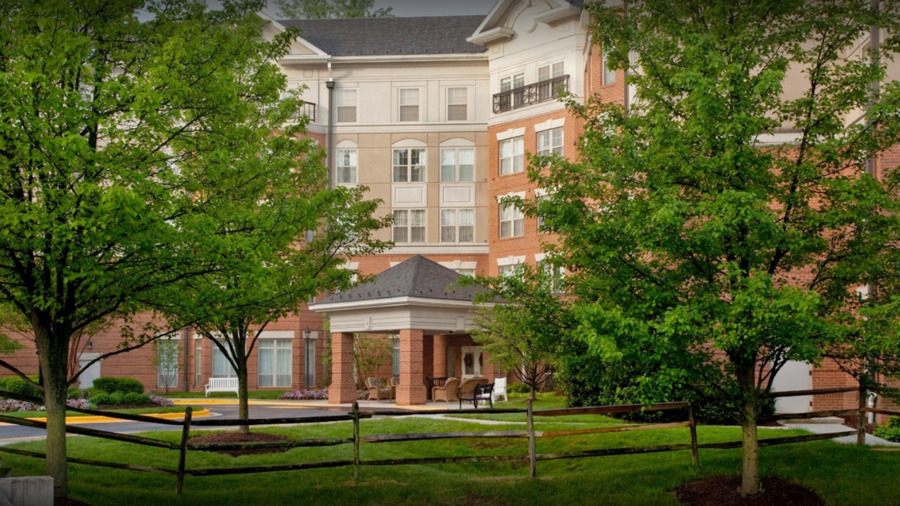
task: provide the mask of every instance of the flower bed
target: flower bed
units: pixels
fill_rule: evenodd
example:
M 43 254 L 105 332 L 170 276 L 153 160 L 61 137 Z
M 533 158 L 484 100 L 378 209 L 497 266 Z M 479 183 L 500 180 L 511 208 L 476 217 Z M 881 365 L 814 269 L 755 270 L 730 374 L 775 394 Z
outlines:
M 327 400 L 328 396 L 326 388 L 321 390 L 298 390 L 285 392 L 285 393 L 278 396 L 278 399 L 291 400 Z

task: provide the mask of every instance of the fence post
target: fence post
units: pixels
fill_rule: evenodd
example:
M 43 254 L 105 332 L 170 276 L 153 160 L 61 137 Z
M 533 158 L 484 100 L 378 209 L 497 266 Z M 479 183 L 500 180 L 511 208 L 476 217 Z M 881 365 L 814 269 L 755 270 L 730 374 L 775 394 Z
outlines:
M 176 494 L 181 496 L 183 488 L 185 463 L 186 463 L 186 449 L 187 441 L 189 436 L 192 416 L 192 407 L 188 406 L 185 411 L 183 429 L 179 453 L 178 469 L 176 485 Z
M 360 419 L 358 402 L 353 402 L 353 449 L 354 455 L 353 459 L 354 465 L 354 482 L 358 482 L 359 474 L 360 450 L 360 436 L 359 425 Z
M 694 415 L 692 404 L 688 404 L 688 409 L 690 427 L 691 447 L 692 465 L 699 465 L 699 454 L 696 421 Z
M 528 442 L 528 446 L 530 470 L 530 477 L 532 478 L 536 477 L 536 460 L 535 439 L 535 435 L 533 419 L 533 410 L 532 401 L 530 398 L 527 402 L 527 420 Z
M 867 416 L 865 411 L 867 398 L 867 391 L 865 387 L 865 383 L 861 379 L 859 389 L 858 414 L 857 437 L 856 445 L 861 446 L 865 446 L 865 440 L 867 421 Z

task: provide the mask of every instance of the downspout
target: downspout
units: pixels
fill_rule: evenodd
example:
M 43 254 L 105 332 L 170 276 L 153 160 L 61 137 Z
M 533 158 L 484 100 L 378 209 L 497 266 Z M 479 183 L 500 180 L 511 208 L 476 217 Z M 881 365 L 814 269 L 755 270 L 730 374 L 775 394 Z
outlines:
M 334 102 L 334 94 L 335 82 L 332 76 L 331 62 L 327 63 L 329 76 L 326 82 L 326 86 L 328 90 L 328 106 L 326 140 L 326 149 L 327 163 L 329 175 L 329 186 L 333 188 L 335 186 L 334 169 L 334 152 L 333 132 Z
M 876 24 L 870 27 L 870 54 L 873 65 L 878 65 L 880 61 L 879 48 L 880 50 L 880 29 Z M 872 124 L 871 111 L 874 101 L 880 92 L 880 82 L 875 81 L 871 83 L 872 96 L 867 105 L 867 123 Z M 874 153 L 866 160 L 866 167 L 865 172 L 871 176 L 875 177 L 875 156 Z M 867 405 L 871 408 L 875 408 L 877 404 L 877 392 L 871 392 L 867 394 L 868 400 Z M 870 0 L 870 7 L 876 15 L 876 20 L 880 5 L 879 0 Z M 867 284 L 866 289 L 866 295 L 871 297 L 874 287 Z M 870 413 L 867 420 L 873 424 L 876 420 L 876 413 Z M 877 378 L 868 377 L 870 373 L 866 371 L 866 380 L 873 383 Z M 865 427 L 866 420 L 859 420 L 859 426 Z M 859 395 L 863 396 L 866 392 L 861 386 Z M 862 398 L 858 404 L 864 405 Z M 871 370 L 871 366 L 867 369 Z
M 631 49 L 629 49 L 628 57 L 628 61 L 623 71 L 623 86 L 624 108 L 627 117 L 630 109 L 629 87 L 627 82 L 628 78 L 628 69 L 631 64 Z M 628 4 L 627 0 L 623 2 L 623 17 L 627 17 L 628 13 Z

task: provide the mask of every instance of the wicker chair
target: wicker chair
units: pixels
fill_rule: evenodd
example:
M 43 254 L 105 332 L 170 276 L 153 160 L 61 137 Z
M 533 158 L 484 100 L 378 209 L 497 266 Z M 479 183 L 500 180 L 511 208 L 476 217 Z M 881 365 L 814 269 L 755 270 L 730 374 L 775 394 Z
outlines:
M 474 394 L 477 385 L 484 383 L 490 383 L 490 380 L 484 377 L 471 377 L 473 378 L 468 378 L 462 381 L 457 392 L 457 399 L 467 398 L 471 398 Z
M 391 399 L 392 390 L 389 386 L 385 386 L 385 381 L 381 378 L 371 377 L 366 379 L 366 385 L 369 392 L 369 400 L 387 400 Z
M 460 384 L 460 379 L 452 377 L 447 379 L 443 386 L 437 386 L 432 388 L 432 399 L 434 402 L 441 400 L 446 402 L 457 401 L 457 390 Z

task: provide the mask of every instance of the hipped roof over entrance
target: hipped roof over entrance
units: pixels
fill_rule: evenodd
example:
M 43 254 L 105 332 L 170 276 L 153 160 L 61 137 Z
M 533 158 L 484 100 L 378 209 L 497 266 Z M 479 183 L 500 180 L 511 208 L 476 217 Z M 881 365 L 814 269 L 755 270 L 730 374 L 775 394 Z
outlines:
M 394 332 L 401 329 L 421 329 L 429 334 L 445 334 L 467 332 L 471 326 L 475 308 L 474 300 L 478 292 L 484 291 L 483 287 L 475 285 L 462 286 L 458 285 L 460 274 L 420 255 L 417 255 L 346 291 L 333 294 L 309 306 L 312 311 L 326 313 L 330 316 L 330 328 L 332 332 Z

